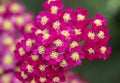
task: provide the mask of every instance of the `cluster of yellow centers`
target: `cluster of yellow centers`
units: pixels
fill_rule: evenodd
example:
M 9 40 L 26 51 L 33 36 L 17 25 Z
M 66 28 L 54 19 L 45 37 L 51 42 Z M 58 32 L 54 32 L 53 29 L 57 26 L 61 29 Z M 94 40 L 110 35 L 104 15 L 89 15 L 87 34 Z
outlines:
M 6 55 L 3 60 L 6 65 L 11 65 L 13 62 L 13 57 L 10 55 Z
M 0 14 L 2 14 L 6 11 L 6 7 L 3 5 L 1 5 L 0 8 Z
M 53 79 L 53 83 L 54 81 L 55 83 L 60 81 L 60 78 L 58 77 L 54 77 Z
M 67 22 L 70 20 L 71 20 L 70 14 L 66 13 L 63 15 L 63 18 L 66 23 Z
M 23 70 L 22 72 L 21 70 L 21 77 L 24 79 L 28 78 L 28 77 Z
M 49 20 L 47 16 L 43 16 L 41 19 L 41 24 L 43 25 L 47 24 L 47 23 Z
M 17 16 L 16 19 L 17 26 L 18 25 L 20 26 L 24 24 L 24 20 L 23 16 Z
M 52 51 L 52 54 L 51 52 L 50 56 L 52 59 L 57 59 L 59 55 L 59 53 L 55 51 Z
M 74 29 L 75 36 L 76 35 L 80 35 L 82 33 L 81 30 L 82 29 Z
M 96 19 L 94 22 L 95 25 L 96 23 L 96 26 L 102 26 L 102 21 L 100 19 Z
M 81 21 L 85 20 L 85 16 L 81 14 L 78 14 L 77 17 L 77 21 Z
M 93 40 L 95 36 L 95 33 L 93 32 L 89 32 L 88 35 L 89 38 Z
M 26 42 L 26 46 L 31 47 L 34 42 L 34 40 L 28 39 Z
M 37 61 L 39 58 L 39 56 L 37 55 L 33 55 L 32 53 L 31 57 L 33 61 Z
M 71 58 L 75 61 L 76 61 L 80 59 L 80 56 L 78 52 L 74 52 L 71 54 Z
M 40 77 L 40 79 L 39 79 L 41 83 L 44 83 L 47 79 L 44 77 Z

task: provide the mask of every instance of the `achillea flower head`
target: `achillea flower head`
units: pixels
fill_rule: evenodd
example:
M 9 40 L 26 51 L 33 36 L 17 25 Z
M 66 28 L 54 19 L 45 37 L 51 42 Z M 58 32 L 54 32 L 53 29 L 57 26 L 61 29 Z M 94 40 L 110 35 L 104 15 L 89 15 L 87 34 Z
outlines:
M 84 59 L 91 60 L 101 59 L 106 60 L 109 56 L 111 53 L 111 49 L 112 48 L 107 45 L 110 38 L 109 33 L 109 31 L 106 25 L 106 20 L 102 15 L 98 14 L 93 19 L 89 19 L 87 18 L 88 14 L 88 11 L 83 8 L 78 8 L 77 7 L 76 12 L 73 12 L 71 8 L 66 8 L 68 9 L 63 10 L 63 5 L 60 0 L 50 0 L 44 3 L 43 4 L 43 8 L 44 6 L 45 10 L 40 11 L 39 15 L 37 16 L 35 25 L 32 29 L 32 33 L 25 35 L 24 39 L 16 45 L 15 56 L 16 58 L 19 62 L 19 71 L 16 71 L 16 75 L 22 82 L 39 83 L 58 83 L 63 81 L 64 82 L 65 80 L 64 73 L 72 67 L 77 66 L 82 64 L 82 60 Z M 91 26 L 90 28 L 88 27 Z

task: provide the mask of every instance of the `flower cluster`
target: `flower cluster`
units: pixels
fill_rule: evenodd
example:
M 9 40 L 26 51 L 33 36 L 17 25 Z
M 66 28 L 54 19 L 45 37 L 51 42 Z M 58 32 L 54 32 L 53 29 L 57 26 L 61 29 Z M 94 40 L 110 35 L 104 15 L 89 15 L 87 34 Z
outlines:
M 33 28 L 33 14 L 31 13 L 26 13 L 25 10 L 24 6 L 20 4 L 17 2 L 11 2 L 7 3 L 4 3 L 0 4 L 0 83 L 11 83 L 10 79 L 10 78 L 14 77 L 15 78 L 13 74 L 11 73 L 14 72 L 17 61 L 15 60 L 14 59 L 13 53 L 15 48 L 15 44 L 22 38 L 24 34 L 32 32 L 31 31 L 32 26 Z M 13 82 L 12 80 L 12 83 L 16 83 L 17 82 Z M 10 71 L 10 75 L 6 73 L 9 73 Z
M 86 18 L 88 17 L 88 11 L 82 8 L 77 8 L 75 12 L 70 8 L 62 9 L 63 7 L 62 0 L 49 0 L 42 5 L 46 9 L 41 11 L 40 12 L 38 16 L 37 16 L 35 25 L 32 29 L 32 33 L 25 35 L 24 39 L 16 45 L 15 56 L 16 58 L 19 62 L 19 66 L 17 72 L 16 70 L 16 75 L 22 82 L 39 83 L 58 83 L 64 81 L 65 81 L 64 72 L 71 68 L 72 67 L 77 66 L 82 64 L 82 60 L 85 59 L 91 60 L 100 59 L 107 59 L 111 52 L 111 47 L 107 46 L 108 41 L 110 38 L 108 32 L 109 34 L 108 28 L 106 28 L 106 24 L 107 24 L 105 19 L 102 15 L 98 14 L 94 18 L 90 19 Z

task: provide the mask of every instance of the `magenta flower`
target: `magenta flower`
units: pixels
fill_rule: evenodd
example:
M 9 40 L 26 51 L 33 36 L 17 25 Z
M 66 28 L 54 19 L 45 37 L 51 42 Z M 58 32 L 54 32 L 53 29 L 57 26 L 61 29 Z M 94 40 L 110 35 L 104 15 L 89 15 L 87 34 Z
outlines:
M 16 74 L 19 80 L 23 82 L 42 83 L 57 83 L 64 82 L 65 78 L 64 73 L 70 69 L 72 67 L 78 66 L 82 64 L 82 60 L 84 59 L 91 60 L 101 59 L 105 60 L 110 56 L 111 52 L 111 47 L 108 46 L 108 42 L 110 38 L 108 29 L 106 26 L 107 23 L 105 18 L 102 15 L 98 14 L 92 19 L 88 19 L 88 11 L 82 8 L 77 8 L 75 12 L 70 8 L 63 9 L 63 5 L 60 0 L 49 0 L 44 3 L 43 4 L 43 8 L 44 6 L 45 10 L 40 11 L 39 15 L 36 17 L 36 21 L 35 24 L 32 29 L 31 33 L 24 35 L 24 36 L 23 40 L 19 42 L 16 46 L 15 55 L 16 59 L 19 61 L 19 65 L 20 71 L 16 71 Z

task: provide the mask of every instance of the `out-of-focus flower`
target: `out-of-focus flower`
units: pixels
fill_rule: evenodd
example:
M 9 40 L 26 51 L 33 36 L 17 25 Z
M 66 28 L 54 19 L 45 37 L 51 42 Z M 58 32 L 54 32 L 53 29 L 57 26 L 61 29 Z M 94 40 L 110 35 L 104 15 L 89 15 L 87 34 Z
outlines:
M 74 67 L 82 64 L 82 60 L 85 59 L 92 60 L 101 59 L 106 60 L 109 56 L 111 53 L 111 47 L 108 46 L 108 42 L 110 38 L 108 28 L 107 30 L 106 24 L 107 24 L 105 19 L 102 15 L 98 14 L 97 14 L 95 18 L 91 19 L 87 19 L 88 13 L 88 11 L 82 8 L 78 8 L 77 7 L 76 12 L 73 12 L 71 8 L 66 8 L 68 9 L 63 10 L 63 5 L 60 0 L 55 0 L 51 1 L 48 1 L 43 4 L 43 7 L 46 9 L 40 12 L 36 19 L 36 22 L 34 28 L 32 28 L 32 32 L 31 33 L 24 36 L 23 40 L 16 45 L 15 56 L 15 57 L 19 63 L 19 71 L 16 71 L 16 75 L 18 79 L 19 79 L 23 82 L 44 83 L 55 83 L 64 82 L 65 78 L 64 73 L 72 67 Z M 85 44 L 81 44 L 82 41 Z

